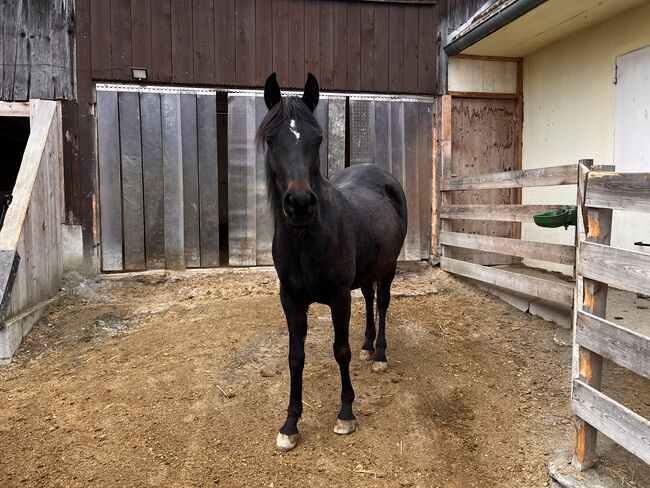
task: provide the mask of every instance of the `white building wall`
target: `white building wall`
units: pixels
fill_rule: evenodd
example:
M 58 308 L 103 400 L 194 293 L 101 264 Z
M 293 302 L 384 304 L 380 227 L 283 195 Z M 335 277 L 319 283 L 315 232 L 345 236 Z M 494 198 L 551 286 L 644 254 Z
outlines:
M 524 88 L 523 168 L 546 167 L 576 162 L 582 158 L 592 158 L 596 163 L 615 164 L 622 171 L 637 171 L 650 172 L 650 167 L 641 167 L 635 162 L 614 162 L 615 86 L 613 80 L 616 57 L 650 44 L 650 3 L 545 47 L 524 58 Z M 650 241 L 650 219 L 647 215 L 616 212 L 614 218 L 615 230 L 611 245 L 639 251 L 644 250 L 631 244 L 636 240 Z M 576 197 L 575 185 L 563 187 L 523 189 L 522 204 L 562 203 L 574 205 Z M 574 242 L 574 229 L 543 229 L 531 224 L 522 224 L 522 239 L 569 244 Z M 570 267 L 527 259 L 527 264 L 570 273 Z

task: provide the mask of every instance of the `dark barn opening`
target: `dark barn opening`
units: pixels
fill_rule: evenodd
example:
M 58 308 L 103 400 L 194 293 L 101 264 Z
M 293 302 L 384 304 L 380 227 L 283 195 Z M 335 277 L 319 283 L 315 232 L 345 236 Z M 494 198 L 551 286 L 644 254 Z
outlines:
M 0 227 L 1 227 L 7 208 L 10 203 L 13 190 L 21 164 L 22 158 L 26 147 L 30 132 L 30 119 L 27 117 L 0 117 L 0 149 L 1 153 L 0 176 Z

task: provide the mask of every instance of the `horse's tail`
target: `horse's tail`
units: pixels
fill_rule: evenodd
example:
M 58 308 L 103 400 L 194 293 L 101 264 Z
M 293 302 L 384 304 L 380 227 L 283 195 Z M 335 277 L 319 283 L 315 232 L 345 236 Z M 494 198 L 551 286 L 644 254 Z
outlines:
M 404 232 L 405 234 L 408 222 L 408 213 L 405 192 L 397 180 L 393 182 L 386 183 L 385 187 L 386 193 L 390 198 L 397 213 L 403 225 Z

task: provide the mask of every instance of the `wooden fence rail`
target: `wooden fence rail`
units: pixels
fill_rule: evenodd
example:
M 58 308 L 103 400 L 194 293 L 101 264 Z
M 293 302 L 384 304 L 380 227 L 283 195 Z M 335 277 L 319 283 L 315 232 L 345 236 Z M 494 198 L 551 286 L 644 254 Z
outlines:
M 444 121 L 441 145 L 442 179 L 440 183 L 441 198 L 439 242 L 441 246 L 441 266 L 443 270 L 462 276 L 571 307 L 573 301 L 574 287 L 572 283 L 564 283 L 531 276 L 503 269 L 470 262 L 456 258 L 451 253 L 451 248 L 464 249 L 518 258 L 531 258 L 571 266 L 575 266 L 575 246 L 521 240 L 516 238 L 501 237 L 452 231 L 451 220 L 476 220 L 492 222 L 534 222 L 533 216 L 550 210 L 562 208 L 562 205 L 473 204 L 463 205 L 451 205 L 453 192 L 461 191 L 505 189 L 576 184 L 578 180 L 578 164 L 544 168 L 502 172 L 460 178 L 450 174 L 451 147 Z M 443 120 L 445 114 L 443 105 Z
M 650 293 L 650 255 L 609 247 L 612 227 L 612 209 L 642 212 L 650 212 L 650 173 L 618 173 L 610 171 L 591 171 L 581 164 L 580 169 L 579 194 L 584 195 L 585 237 L 579 232 L 577 276 L 577 289 L 584 289 L 583 296 L 576 296 L 576 313 L 574 317 L 574 365 L 572 396 L 572 406 L 576 415 L 573 464 L 581 471 L 595 465 L 597 432 L 601 432 L 646 462 L 650 464 L 650 421 L 601 392 L 602 366 L 603 357 L 650 379 L 650 334 L 619 325 L 605 319 L 608 285 L 638 293 Z
M 0 295 L 3 305 L 0 317 L 0 363 L 8 361 L 19 344 L 43 311 L 43 306 L 60 288 L 63 271 L 61 240 L 61 223 L 63 218 L 62 138 L 59 102 L 47 101 L 36 101 L 31 103 L 31 131 L 14 188 L 12 202 L 8 209 L 0 235 L 0 255 L 4 256 L 4 266 L 0 265 Z

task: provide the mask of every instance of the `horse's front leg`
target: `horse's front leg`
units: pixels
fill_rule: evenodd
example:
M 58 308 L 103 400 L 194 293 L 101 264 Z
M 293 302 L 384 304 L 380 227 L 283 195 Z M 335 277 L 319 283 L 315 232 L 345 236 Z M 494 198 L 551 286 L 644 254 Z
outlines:
M 276 441 L 277 448 L 283 451 L 293 449 L 298 441 L 298 433 L 297 424 L 302 414 L 302 378 L 305 358 L 304 349 L 304 344 L 307 332 L 307 314 L 308 306 L 294 300 L 282 287 L 280 293 L 281 301 L 286 317 L 289 334 L 289 350 L 290 388 L 290 397 L 286 421 L 279 431 Z
M 334 355 L 340 369 L 341 379 L 341 408 L 333 431 L 338 434 L 349 434 L 355 431 L 356 425 L 356 420 L 352 410 L 352 406 L 355 396 L 350 378 L 349 367 L 351 357 L 351 353 L 349 343 L 349 329 L 351 301 L 350 289 L 347 289 L 330 304 L 335 335 L 333 349 Z

